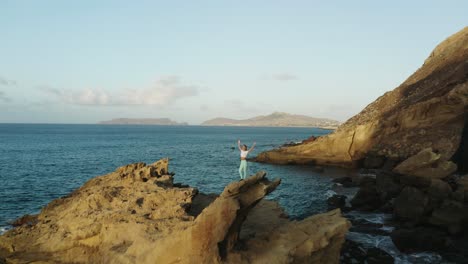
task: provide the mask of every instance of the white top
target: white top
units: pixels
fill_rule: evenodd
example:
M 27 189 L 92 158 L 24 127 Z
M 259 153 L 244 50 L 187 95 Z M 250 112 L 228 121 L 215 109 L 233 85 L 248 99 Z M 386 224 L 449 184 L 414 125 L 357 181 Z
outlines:
M 245 158 L 246 158 L 249 152 L 250 151 L 246 151 L 242 150 L 240 152 L 240 157 Z

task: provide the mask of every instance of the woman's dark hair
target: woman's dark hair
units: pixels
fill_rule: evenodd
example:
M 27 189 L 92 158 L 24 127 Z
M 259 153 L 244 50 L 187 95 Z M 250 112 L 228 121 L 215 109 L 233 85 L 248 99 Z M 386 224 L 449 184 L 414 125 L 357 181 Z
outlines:
M 248 146 L 244 144 L 243 143 L 243 147 L 245 147 L 245 149 L 248 149 Z

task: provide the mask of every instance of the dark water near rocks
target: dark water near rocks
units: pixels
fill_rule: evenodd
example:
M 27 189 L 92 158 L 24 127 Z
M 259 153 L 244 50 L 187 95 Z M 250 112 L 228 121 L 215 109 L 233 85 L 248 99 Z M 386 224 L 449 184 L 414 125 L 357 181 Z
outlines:
M 11 221 L 25 214 L 38 213 L 42 207 L 54 199 L 66 195 L 93 177 L 114 171 L 119 166 L 140 161 L 151 163 L 161 158 L 170 157 L 170 170 L 176 173 L 174 180 L 195 187 L 206 193 L 220 193 L 227 184 L 238 179 L 239 153 L 237 146 L 237 138 L 249 145 L 256 141 L 257 145 L 253 155 L 291 141 L 300 141 L 313 135 L 325 135 L 331 131 L 313 128 L 269 128 L 235 127 L 167 126 L 72 125 L 32 124 L 0 124 L 0 233 L 8 228 Z M 265 170 L 270 178 L 282 178 L 282 184 L 267 198 L 279 201 L 291 217 L 300 219 L 327 210 L 326 199 L 334 193 L 331 178 L 356 174 L 355 172 L 334 168 L 326 168 L 324 172 L 316 172 L 313 167 L 303 166 L 279 166 L 249 162 L 249 170 L 251 174 L 260 170 Z M 355 240 L 372 245 L 384 241 L 383 246 L 387 251 L 396 250 L 388 237 L 376 237 L 360 234 L 350 234 Z M 430 253 L 416 258 L 418 263 L 433 263 L 440 260 Z M 412 256 L 403 255 L 396 251 L 392 255 L 396 256 L 398 263 L 413 263 Z M 382 222 L 379 215 L 361 215 L 356 212 L 354 216 Z

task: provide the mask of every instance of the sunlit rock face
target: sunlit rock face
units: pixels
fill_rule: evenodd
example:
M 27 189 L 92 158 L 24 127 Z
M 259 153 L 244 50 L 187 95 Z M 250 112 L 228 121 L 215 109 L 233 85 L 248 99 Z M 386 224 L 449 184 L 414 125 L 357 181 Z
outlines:
M 242 181 L 229 184 L 219 196 L 198 193 L 197 189 L 173 183 L 173 175 L 168 172 L 168 159 L 163 159 L 153 164 L 137 163 L 121 167 L 109 174 L 92 179 L 68 196 L 52 201 L 38 215 L 22 217 L 14 223 L 17 227 L 0 236 L 0 262 L 13 263 L 223 263 L 338 263 L 341 246 L 350 224 L 337 210 L 309 217 L 301 221 L 290 221 L 276 202 L 263 200 L 264 196 L 273 191 L 280 184 L 280 180 L 267 180 L 265 172 L 260 172 Z
M 265 152 L 257 156 L 256 161 L 283 164 L 307 163 L 330 164 L 345 166 L 357 166 L 367 156 L 379 156 L 396 160 L 403 160 L 418 153 L 423 149 L 430 148 L 439 155 L 441 161 L 450 160 L 461 146 L 463 131 L 468 110 L 468 27 L 466 27 L 450 37 L 437 46 L 419 69 L 397 88 L 384 94 L 342 125 L 333 133 L 312 142 Z M 466 151 L 457 156 L 457 166 L 466 161 Z

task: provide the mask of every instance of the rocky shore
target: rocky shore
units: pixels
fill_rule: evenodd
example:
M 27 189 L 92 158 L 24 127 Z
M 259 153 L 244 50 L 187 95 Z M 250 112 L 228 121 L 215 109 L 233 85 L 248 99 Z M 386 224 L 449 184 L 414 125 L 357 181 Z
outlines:
M 368 157 L 381 156 L 398 162 L 404 160 L 429 147 L 442 156 L 441 160 L 445 161 L 452 160 L 461 169 L 467 170 L 468 158 L 467 144 L 468 82 L 468 27 L 466 27 L 450 37 L 437 46 L 419 69 L 397 88 L 384 94 L 329 135 L 321 137 L 314 141 L 293 146 L 289 146 L 261 153 L 256 157 L 256 161 L 279 164 L 306 164 L 333 165 L 345 167 L 360 167 Z
M 112 173 L 94 178 L 69 195 L 52 201 L 37 215 L 27 215 L 14 222 L 15 228 L 0 236 L 0 262 L 11 263 L 286 263 L 339 263 L 340 251 L 350 224 L 341 214 L 339 209 L 306 218 L 300 221 L 291 221 L 276 202 L 262 199 L 280 184 L 280 180 L 267 180 L 265 172 L 260 172 L 242 181 L 229 184 L 220 195 L 209 195 L 200 193 L 194 188 L 174 183 L 173 173 L 169 173 L 167 158 L 153 164 L 137 163 L 121 167 Z
M 328 202 L 331 209 L 340 208 L 347 212 L 354 210 L 377 213 L 391 213 L 393 217 L 390 224 L 394 229 L 382 235 L 389 235 L 397 248 L 403 253 L 425 252 L 429 251 L 436 252 L 453 263 L 465 263 L 468 259 L 468 252 L 466 248 L 468 244 L 468 175 L 461 175 L 454 173 L 457 167 L 451 162 L 440 162 L 441 155 L 434 153 L 430 148 L 421 151 L 393 168 L 363 169 L 366 175 L 357 179 L 346 177 L 333 180 L 338 184 L 347 187 L 359 187 L 358 191 L 354 197 L 348 201 L 346 196 L 336 195 L 330 198 Z M 379 229 L 366 223 L 357 223 L 353 221 L 353 229 L 369 228 L 366 232 L 375 232 Z M 347 201 L 351 206 L 347 208 Z
M 286 145 L 281 148 L 261 153 L 254 160 L 260 162 L 280 164 L 303 164 L 319 166 L 328 165 L 357 168 L 366 176 L 353 179 L 348 177 L 335 180 L 339 186 L 360 188 L 352 200 L 338 194 L 328 200 L 330 208 L 340 208 L 346 212 L 355 211 L 392 214 L 392 231 L 388 232 L 373 228 L 372 224 L 353 222 L 353 229 L 371 229 L 375 232 L 382 232 L 390 236 L 395 246 L 402 252 L 422 252 L 427 251 L 438 252 L 446 259 L 455 263 L 467 263 L 468 228 L 468 126 L 468 26 L 438 45 L 420 68 L 396 89 L 386 93 L 342 125 L 333 133 L 308 142 L 292 145 Z M 354 255 L 366 256 L 367 252 L 355 249 L 360 247 L 347 240 L 342 257 L 343 263 L 347 263 L 345 256 Z M 386 263 L 387 260 L 373 263 Z

